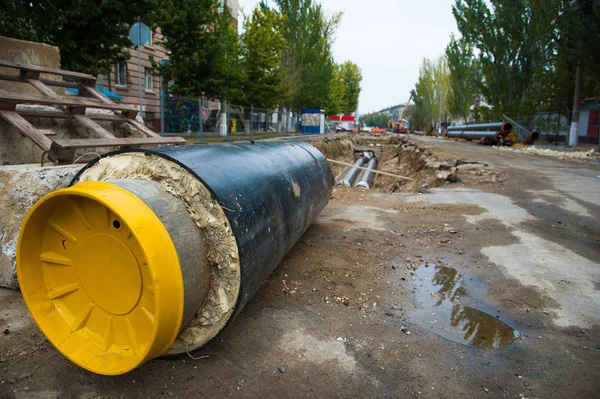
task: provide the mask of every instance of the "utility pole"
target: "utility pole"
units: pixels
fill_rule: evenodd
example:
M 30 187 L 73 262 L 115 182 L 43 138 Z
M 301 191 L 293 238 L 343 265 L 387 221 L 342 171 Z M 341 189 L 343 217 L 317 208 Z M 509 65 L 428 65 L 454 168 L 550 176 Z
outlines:
M 579 113 L 579 109 L 581 94 L 582 77 L 581 58 L 581 54 L 579 54 L 579 58 L 577 63 L 576 76 L 573 110 L 573 115 L 572 115 L 570 131 L 568 141 L 568 145 L 572 147 L 576 146 L 578 142 L 578 131 Z M 573 13 L 576 13 L 580 11 L 580 5 L 578 0 L 571 0 L 570 6 Z M 579 45 L 579 53 L 581 52 L 581 42 Z
M 568 145 L 572 147 L 576 146 L 578 143 L 578 132 L 579 112 L 579 108 L 581 95 L 582 77 L 582 73 L 581 64 L 582 63 L 578 62 L 576 73 L 575 93 L 574 96 L 573 112 L 569 137 Z

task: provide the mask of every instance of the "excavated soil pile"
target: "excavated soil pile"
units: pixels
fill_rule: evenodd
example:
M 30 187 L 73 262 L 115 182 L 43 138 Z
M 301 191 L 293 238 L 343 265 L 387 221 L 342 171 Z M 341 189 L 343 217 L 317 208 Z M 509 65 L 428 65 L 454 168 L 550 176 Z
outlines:
M 422 192 L 432 188 L 461 181 L 459 173 L 459 165 L 472 163 L 453 154 L 435 153 L 431 150 L 417 144 L 404 135 L 397 135 L 386 137 L 375 137 L 363 135 L 345 135 L 333 138 L 328 138 L 311 143 L 324 154 L 326 158 L 350 163 L 354 163 L 354 150 L 356 146 L 367 146 L 381 149 L 381 155 L 378 170 L 415 179 L 411 181 L 384 175 L 376 175 L 374 182 L 374 190 L 388 192 Z M 333 164 L 330 164 L 336 179 L 343 173 L 346 167 Z

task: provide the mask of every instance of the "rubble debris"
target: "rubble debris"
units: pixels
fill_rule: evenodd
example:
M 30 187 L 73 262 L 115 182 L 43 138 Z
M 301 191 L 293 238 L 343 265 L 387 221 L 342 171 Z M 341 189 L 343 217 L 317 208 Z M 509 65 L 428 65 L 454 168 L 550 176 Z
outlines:
M 322 152 L 330 160 L 334 174 L 341 180 L 345 171 L 343 167 L 355 162 L 354 153 L 356 149 L 371 145 L 381 146 L 381 156 L 379 160 L 378 170 L 371 188 L 391 193 L 398 192 L 419 192 L 424 193 L 427 189 L 460 182 L 459 169 L 460 165 L 475 163 L 479 165 L 488 166 L 484 163 L 459 159 L 455 155 L 441 154 L 436 154 L 430 149 L 410 140 L 405 136 L 395 136 L 384 139 L 345 135 L 334 139 L 329 138 L 314 142 L 313 145 Z
M 595 166 L 600 166 L 600 152 L 594 148 L 586 151 L 570 148 L 563 146 L 539 145 L 530 146 L 507 148 L 495 148 L 497 149 L 507 151 L 512 151 L 532 155 L 538 155 L 558 159 L 574 161 Z

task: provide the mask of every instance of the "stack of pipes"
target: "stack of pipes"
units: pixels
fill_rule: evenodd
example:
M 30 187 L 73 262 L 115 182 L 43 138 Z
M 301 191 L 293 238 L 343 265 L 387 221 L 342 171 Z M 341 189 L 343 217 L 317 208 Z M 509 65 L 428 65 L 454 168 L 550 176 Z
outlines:
M 509 146 L 515 144 L 519 138 L 513 131 L 513 124 L 508 121 L 490 123 L 452 126 L 447 129 L 447 137 L 462 138 L 470 140 L 480 140 L 479 143 L 485 145 L 496 145 Z

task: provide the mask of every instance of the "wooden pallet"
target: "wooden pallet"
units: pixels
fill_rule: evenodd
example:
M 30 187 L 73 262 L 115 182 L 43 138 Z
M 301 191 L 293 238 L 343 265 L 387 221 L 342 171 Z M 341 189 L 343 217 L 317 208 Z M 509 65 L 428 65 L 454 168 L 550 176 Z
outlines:
M 72 161 L 76 148 L 119 147 L 130 147 L 168 145 L 182 145 L 187 142 L 181 137 L 162 137 L 135 119 L 138 111 L 136 106 L 115 103 L 95 88 L 96 78 L 91 75 L 69 71 L 23 64 L 0 60 L 0 66 L 19 70 L 19 75 L 8 75 L 0 74 L 0 80 L 16 81 L 29 84 L 42 94 L 37 95 L 0 90 L 0 116 L 58 161 Z M 54 131 L 38 129 L 32 125 L 24 118 L 26 116 L 74 119 L 84 127 L 89 129 L 99 138 L 51 140 L 48 136 L 55 135 Z M 118 138 L 98 124 L 95 120 L 109 120 L 126 122 L 146 136 L 141 138 Z M 90 94 L 91 98 L 75 97 L 62 97 L 52 90 L 49 86 L 76 88 Z M 18 104 L 38 104 L 58 107 L 59 111 L 16 110 Z M 115 115 L 85 114 L 87 108 L 104 109 L 112 111 Z M 70 81 L 40 79 L 42 73 L 68 77 Z

